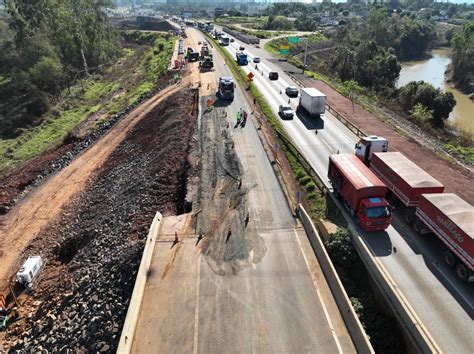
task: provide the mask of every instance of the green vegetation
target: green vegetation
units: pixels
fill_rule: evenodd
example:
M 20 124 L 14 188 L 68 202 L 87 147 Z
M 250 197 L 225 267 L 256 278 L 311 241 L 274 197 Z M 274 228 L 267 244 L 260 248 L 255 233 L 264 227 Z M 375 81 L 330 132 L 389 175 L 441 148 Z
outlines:
M 416 82 L 413 81 L 401 88 L 399 94 L 399 100 L 402 106 L 406 111 L 416 115 L 419 117 L 428 118 L 431 116 L 435 125 L 439 127 L 443 126 L 445 121 L 456 104 L 453 94 L 450 92 L 445 92 L 435 88 L 431 85 L 422 81 Z
M 175 37 L 155 33 L 137 32 L 125 32 L 123 36 L 125 45 L 131 46 L 139 44 L 141 46 L 147 44 L 149 48 L 137 50 L 128 47 L 123 51 L 123 55 L 118 62 L 123 64 L 116 64 L 103 70 L 103 74 L 91 75 L 72 86 L 61 95 L 61 99 L 44 114 L 40 118 L 43 123 L 28 129 L 22 128 L 15 137 L 0 139 L 0 169 L 18 163 L 26 161 L 46 150 L 61 144 L 64 138 L 70 134 L 78 124 L 82 122 L 95 113 L 99 115 L 97 122 L 100 123 L 110 115 L 115 113 L 135 102 L 154 89 L 156 80 L 166 71 L 174 47 Z M 95 124 L 90 127 L 95 128 L 99 124 Z
M 370 339 L 376 353 L 399 353 L 406 352 L 403 342 L 403 336 L 394 319 L 387 316 L 380 312 L 377 307 L 377 301 L 371 290 L 370 278 L 351 241 L 351 238 L 348 230 L 339 228 L 336 233 L 332 234 L 330 238 L 325 244 L 327 250 L 348 295 L 354 308 Z
M 8 23 L 10 31 L 5 33 L 8 37 L 2 39 L 0 51 L 0 76 L 11 78 L 0 86 L 0 117 L 0 137 L 11 138 L 21 133 L 22 129 L 40 123 L 42 115 L 47 112 L 51 105 L 59 101 L 66 87 L 70 88 L 76 80 L 86 78 L 93 73 L 100 72 L 100 67 L 115 59 L 120 54 L 119 35 L 109 24 L 103 9 L 110 2 L 89 0 L 79 1 L 67 0 L 61 1 L 47 0 L 35 1 L 33 6 L 31 0 L 13 0 L 5 2 L 8 15 Z
M 455 83 L 456 87 L 468 94 L 474 92 L 474 21 L 471 21 L 464 24 L 461 32 L 454 34 L 451 41 L 452 45 L 452 79 Z

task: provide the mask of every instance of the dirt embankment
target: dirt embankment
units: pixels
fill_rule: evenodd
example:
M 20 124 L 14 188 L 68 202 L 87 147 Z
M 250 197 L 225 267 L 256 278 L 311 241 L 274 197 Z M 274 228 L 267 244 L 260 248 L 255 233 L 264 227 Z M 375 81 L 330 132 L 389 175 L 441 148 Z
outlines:
M 140 100 L 133 104 L 126 107 L 121 111 L 111 116 L 92 132 L 88 134 L 83 134 L 83 131 L 90 127 L 93 122 L 85 122 L 80 125 L 82 129 L 77 129 L 67 137 L 63 143 L 59 146 L 43 153 L 29 161 L 24 165 L 0 171 L 0 215 L 6 214 L 15 204 L 19 200 L 35 187 L 39 185 L 44 179 L 53 173 L 61 170 L 70 164 L 73 159 L 81 152 L 91 146 L 94 142 L 105 134 L 111 129 L 123 118 L 131 111 L 158 92 L 169 86 L 172 78 L 169 74 L 161 77 L 156 84 L 157 88 L 154 92 L 143 96 Z
M 158 209 L 165 214 L 174 214 L 184 210 L 187 180 L 197 173 L 188 162 L 197 115 L 197 91 L 184 89 L 166 99 L 137 123 L 109 157 L 98 174 L 81 194 L 66 206 L 58 220 L 44 228 L 26 250 L 25 254 L 41 254 L 48 260 L 37 288 L 30 298 L 23 298 L 22 319 L 10 327 L 5 343 L 7 349 L 30 351 L 45 349 L 53 353 L 67 349 L 76 350 L 113 352 L 117 345 L 141 257 L 144 239 L 148 231 L 149 224 Z
M 325 93 L 327 96 L 328 103 L 341 113 L 352 123 L 358 127 L 367 134 L 373 134 L 385 137 L 389 142 L 389 149 L 392 151 L 400 151 L 422 168 L 446 186 L 446 192 L 452 192 L 457 194 L 470 203 L 474 205 L 474 190 L 471 185 L 474 178 L 473 171 L 463 167 L 456 163 L 444 160 L 431 150 L 418 141 L 413 138 L 403 136 L 396 131 L 391 125 L 382 121 L 359 105 L 355 104 L 354 109 L 351 101 L 326 84 L 317 80 L 309 79 L 303 75 L 297 74 L 297 78 L 307 87 L 315 87 Z

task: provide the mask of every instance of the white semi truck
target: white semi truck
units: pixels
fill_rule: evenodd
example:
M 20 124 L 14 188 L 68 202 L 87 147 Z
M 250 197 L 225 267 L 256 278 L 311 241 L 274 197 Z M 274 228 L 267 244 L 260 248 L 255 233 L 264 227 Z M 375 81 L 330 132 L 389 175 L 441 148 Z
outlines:
M 324 114 L 326 105 L 326 95 L 321 92 L 315 88 L 310 87 L 308 88 L 301 88 L 300 100 L 297 108 L 297 112 L 305 111 L 311 116 L 319 117 Z

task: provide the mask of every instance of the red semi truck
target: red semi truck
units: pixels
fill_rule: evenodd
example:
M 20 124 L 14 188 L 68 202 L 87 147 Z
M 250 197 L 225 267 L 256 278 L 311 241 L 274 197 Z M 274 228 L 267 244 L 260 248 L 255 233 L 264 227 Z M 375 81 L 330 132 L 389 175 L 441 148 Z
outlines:
M 433 194 L 425 194 L 421 195 L 413 224 L 415 231 L 420 234 L 433 233 L 443 242 L 447 249 L 444 253 L 444 260 L 450 267 L 455 268 L 456 273 L 459 278 L 466 282 L 474 281 L 474 207 L 455 194 L 449 193 L 437 193 Z
M 437 180 L 419 167 L 400 152 L 380 152 L 378 153 L 373 153 L 370 162 L 370 169 L 386 184 L 389 189 L 406 208 L 405 216 L 408 223 L 412 223 L 415 213 L 415 209 L 422 194 L 441 193 L 444 191 L 444 186 Z
M 333 187 L 335 196 L 342 199 L 344 203 L 352 215 L 356 215 L 359 224 L 364 231 L 377 231 L 384 230 L 391 224 L 391 208 L 385 198 L 387 188 L 381 180 L 358 158 L 352 154 L 338 154 L 329 156 L 329 160 L 328 177 Z

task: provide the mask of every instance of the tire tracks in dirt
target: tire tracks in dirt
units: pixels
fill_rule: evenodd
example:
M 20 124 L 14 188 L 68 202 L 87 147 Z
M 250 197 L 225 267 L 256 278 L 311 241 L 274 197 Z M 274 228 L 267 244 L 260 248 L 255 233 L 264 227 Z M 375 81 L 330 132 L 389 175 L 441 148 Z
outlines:
M 64 206 L 75 196 L 85 189 L 91 179 L 95 177 L 106 160 L 127 134 L 142 118 L 166 98 L 189 84 L 189 78 L 185 78 L 179 83 L 168 87 L 157 93 L 150 99 L 138 107 L 122 120 L 109 132 L 81 154 L 68 166 L 50 177 L 7 213 L 0 218 L 0 289 L 3 289 L 12 273 L 20 263 L 19 256 L 25 248 L 44 227 L 59 217 Z

